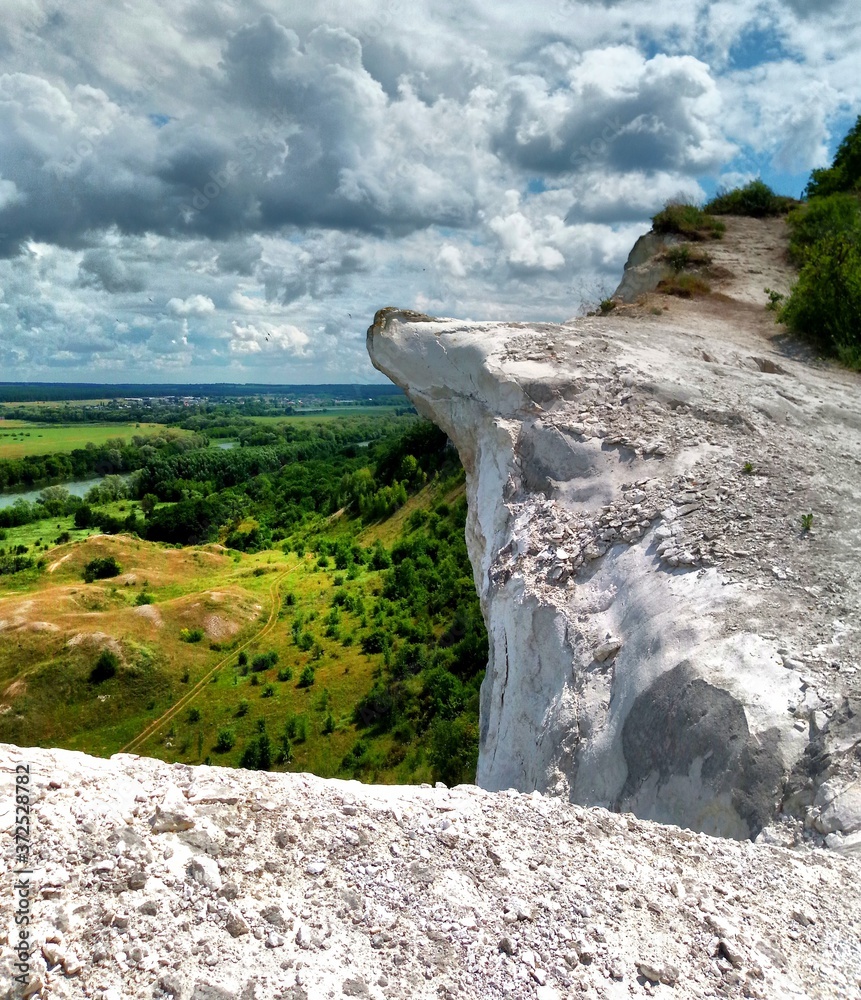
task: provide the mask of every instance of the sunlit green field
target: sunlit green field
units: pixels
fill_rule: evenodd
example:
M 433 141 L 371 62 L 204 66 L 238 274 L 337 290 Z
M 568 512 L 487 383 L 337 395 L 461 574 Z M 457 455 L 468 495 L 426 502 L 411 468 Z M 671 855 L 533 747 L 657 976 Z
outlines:
M 265 424 L 301 424 L 311 422 L 329 422 L 341 419 L 346 416 L 357 416 L 380 417 L 392 413 L 396 407 L 408 405 L 404 400 L 399 400 L 390 406 L 344 406 L 316 409 L 309 409 L 287 416 L 251 416 L 251 420 Z
M 14 459 L 26 456 L 68 452 L 85 447 L 88 441 L 100 446 L 110 439 L 123 438 L 129 444 L 133 435 L 148 436 L 164 431 L 164 425 L 152 423 L 122 423 L 86 424 L 78 423 L 54 425 L 13 420 L 0 420 L 0 459 Z

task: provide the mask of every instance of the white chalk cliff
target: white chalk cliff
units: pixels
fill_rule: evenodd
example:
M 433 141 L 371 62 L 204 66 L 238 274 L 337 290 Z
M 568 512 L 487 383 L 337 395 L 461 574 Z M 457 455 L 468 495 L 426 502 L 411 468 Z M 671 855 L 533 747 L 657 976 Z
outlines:
M 467 541 L 490 639 L 490 660 L 482 691 L 478 784 L 488 789 L 532 789 L 722 836 L 750 838 L 781 819 L 846 849 L 861 840 L 861 392 L 860 376 L 816 359 L 775 326 L 763 287 L 788 288 L 784 222 L 731 218 L 725 240 L 710 244 L 714 295 L 689 301 L 648 293 L 665 270 L 644 245 L 632 257 L 619 299 L 639 297 L 607 314 L 556 324 L 443 320 L 392 308 L 380 310 L 367 334 L 370 357 L 454 441 L 466 470 L 469 506 Z

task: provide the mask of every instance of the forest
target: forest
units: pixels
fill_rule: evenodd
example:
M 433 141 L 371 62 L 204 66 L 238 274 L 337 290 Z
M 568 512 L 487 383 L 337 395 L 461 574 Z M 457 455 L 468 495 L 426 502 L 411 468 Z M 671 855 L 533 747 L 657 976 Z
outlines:
M 478 751 L 478 702 L 487 656 L 487 640 L 464 540 L 466 509 L 462 467 L 442 431 L 408 413 L 342 417 L 336 420 L 258 423 L 223 405 L 217 412 L 187 416 L 183 438 L 166 429 L 163 435 L 63 455 L 39 457 L 60 473 L 104 472 L 108 474 L 82 498 L 70 496 L 61 485 L 46 487 L 35 502 L 20 501 L 0 512 L 0 574 L 39 587 L 54 545 L 73 545 L 89 531 L 177 549 L 218 544 L 240 569 L 249 558 L 262 574 L 274 554 L 288 554 L 302 572 L 278 611 L 280 643 L 251 655 L 239 651 L 230 668 L 234 686 L 211 688 L 184 722 L 197 736 L 180 740 L 181 759 L 257 768 L 313 768 L 319 742 L 330 739 L 322 772 L 369 780 L 442 780 L 449 784 L 474 780 Z M 99 694 L 116 699 L 123 683 L 135 684 L 120 654 L 104 648 L 96 660 L 68 665 L 80 677 L 69 689 L 72 704 Z M 108 588 L 107 604 L 126 598 L 109 580 L 124 569 L 114 557 L 98 557 L 83 566 L 84 581 Z M 147 664 L 166 664 L 151 690 L 181 698 L 183 677 L 172 676 L 167 653 L 147 647 Z M 278 712 L 279 695 L 288 689 L 311 697 L 312 710 Z M 178 637 L 191 657 L 204 648 L 204 629 L 185 626 Z M 331 679 L 320 687 L 320 673 L 329 678 L 340 660 L 352 686 L 346 703 Z M 34 545 L 16 544 L 16 529 L 50 535 L 54 523 L 69 526 L 50 542 L 41 536 Z M 208 433 L 226 426 L 235 427 L 235 448 L 210 447 Z M 176 751 L 176 723 L 164 732 L 151 750 L 170 758 Z M 168 609 L 158 592 L 144 583 L 133 604 Z M 248 696 L 252 694 L 266 710 L 249 732 Z M 208 644 L 217 656 L 237 647 L 236 642 Z M 210 736 L 204 731 L 209 719 L 229 711 Z M 333 764 L 330 749 L 337 744 L 345 749 Z M 70 733 L 71 745 L 80 746 L 81 733 Z M 6 716 L 3 728 L 17 724 Z

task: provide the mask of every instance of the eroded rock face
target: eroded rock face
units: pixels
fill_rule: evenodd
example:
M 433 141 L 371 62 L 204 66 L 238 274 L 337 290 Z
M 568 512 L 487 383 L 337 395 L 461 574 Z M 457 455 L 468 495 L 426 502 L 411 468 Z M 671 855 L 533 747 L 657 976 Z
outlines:
M 559 325 L 461 322 L 388 309 L 379 312 L 368 334 L 369 355 L 456 444 L 466 469 L 469 506 L 467 541 L 490 640 L 490 659 L 482 693 L 478 783 L 489 789 L 536 789 L 719 835 L 754 838 L 782 809 L 823 834 L 860 832 L 849 805 L 835 822 L 816 792 L 826 778 L 844 789 L 861 773 L 858 711 L 861 677 L 861 378 L 811 360 L 777 340 L 771 314 L 749 303 L 759 272 L 785 269 L 772 222 L 757 241 L 747 233 L 754 220 L 736 220 L 745 239 L 733 241 L 731 219 L 720 272 L 739 276 L 724 279 L 720 297 L 691 303 L 657 297 L 610 314 Z M 746 239 L 766 262 L 742 267 Z
M 110 1000 L 300 1000 L 344 996 L 387 1000 L 624 998 L 673 986 L 677 997 L 813 997 L 843 1000 L 861 989 L 861 889 L 857 859 L 818 850 L 792 851 L 724 840 L 571 804 L 558 797 L 458 788 L 370 786 L 303 775 L 173 765 L 125 754 L 103 761 L 74 752 L 0 746 L 0 834 L 11 844 L 13 790 L 18 763 L 30 765 L 29 970 L 24 982 L 14 980 L 18 934 L 11 874 L 6 874 L 0 901 L 0 996 Z M 158 817 L 181 814 L 183 823 L 166 826 Z

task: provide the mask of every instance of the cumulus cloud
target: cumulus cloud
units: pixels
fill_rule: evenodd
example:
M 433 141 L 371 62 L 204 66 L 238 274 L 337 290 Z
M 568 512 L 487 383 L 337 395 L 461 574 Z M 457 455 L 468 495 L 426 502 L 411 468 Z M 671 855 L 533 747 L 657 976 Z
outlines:
M 679 195 L 696 199 L 728 179 L 766 175 L 799 189 L 809 168 L 823 164 L 861 106 L 857 61 L 861 27 L 850 0 L 805 4 L 798 0 L 707 0 L 672 6 L 638 0 L 552 0 L 534 3 L 407 4 L 357 0 L 290 7 L 272 0 L 208 4 L 195 0 L 146 0 L 120 7 L 103 0 L 76 6 L 73 17 L 53 0 L 22 0 L 5 6 L 0 23 L 0 362 L 8 377 L 151 377 L 156 370 L 182 376 L 182 365 L 194 365 L 195 379 L 280 378 L 271 361 L 290 357 L 290 370 L 314 379 L 378 379 L 364 356 L 364 331 L 376 307 L 392 302 L 449 315 L 550 319 L 569 318 L 585 296 L 612 291 L 630 245 L 664 201 Z
M 272 324 L 263 322 L 258 325 L 241 323 L 234 320 L 230 334 L 229 347 L 230 351 L 236 354 L 259 354 L 266 351 L 281 351 L 300 356 L 304 354 L 310 339 L 306 333 L 291 324 Z
M 215 306 L 213 302 L 208 296 L 196 294 L 183 299 L 175 297 L 170 299 L 167 304 L 168 311 L 178 316 L 206 316 L 215 312 Z

